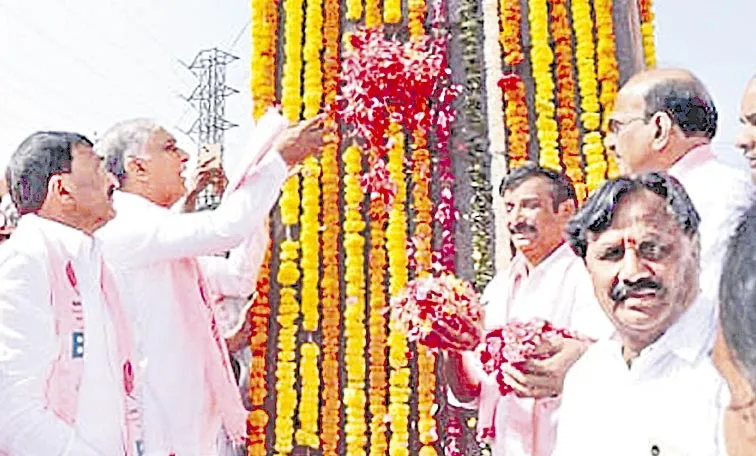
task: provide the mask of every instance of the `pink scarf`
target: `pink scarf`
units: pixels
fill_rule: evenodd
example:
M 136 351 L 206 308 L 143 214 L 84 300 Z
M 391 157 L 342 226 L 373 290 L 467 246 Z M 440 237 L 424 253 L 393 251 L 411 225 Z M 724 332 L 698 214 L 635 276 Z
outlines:
M 78 281 L 71 260 L 64 255 L 44 233 L 40 230 L 46 245 L 50 261 L 49 279 L 52 291 L 51 304 L 55 319 L 55 328 L 59 341 L 59 352 L 48 377 L 46 387 L 46 398 L 49 408 L 68 425 L 75 425 L 78 406 L 78 394 L 83 370 L 84 356 L 85 324 L 81 298 L 78 289 Z M 139 456 L 143 453 L 141 413 L 135 391 L 131 330 L 120 303 L 112 277 L 107 269 L 102 264 L 101 287 L 109 313 L 115 329 L 118 354 L 122 368 L 123 396 L 126 427 L 125 431 L 127 446 L 124 450 L 125 456 Z

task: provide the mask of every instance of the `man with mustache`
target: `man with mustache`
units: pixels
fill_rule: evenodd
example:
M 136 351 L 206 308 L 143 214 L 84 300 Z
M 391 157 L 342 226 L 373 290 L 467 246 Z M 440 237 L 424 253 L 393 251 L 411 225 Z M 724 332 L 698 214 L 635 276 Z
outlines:
M 239 294 L 240 289 L 250 292 L 254 278 L 240 274 L 237 280 L 219 280 L 218 269 L 201 257 L 227 251 L 243 243 L 267 217 L 291 168 L 322 145 L 322 117 L 317 117 L 275 135 L 282 122 L 280 115 L 271 113 L 261 119 L 244 160 L 251 161 L 245 176 L 230 186 L 217 209 L 192 213 L 175 213 L 169 210 L 186 192 L 182 171 L 189 156 L 177 146 L 175 137 L 154 121 L 139 119 L 120 123 L 108 130 L 97 145 L 98 152 L 105 157 L 108 168 L 119 180 L 121 187 L 114 197 L 119 216 L 96 234 L 104 243 L 105 260 L 114 268 L 116 279 L 134 327 L 145 383 L 143 398 L 146 455 L 154 456 L 209 456 L 229 453 L 245 442 L 247 411 L 243 406 L 230 364 L 228 349 L 215 320 L 212 307 L 217 296 Z M 276 126 L 270 132 L 260 125 Z
M 568 240 L 575 253 L 584 259 L 601 307 L 614 325 L 615 335 L 592 345 L 572 367 L 565 379 L 554 455 L 560 456 L 651 455 L 716 455 L 718 413 L 715 399 L 723 383 L 709 358 L 709 349 L 714 330 L 710 318 L 710 303 L 699 291 L 699 216 L 685 190 L 674 178 L 662 173 L 649 173 L 630 178 L 620 178 L 608 182 L 589 198 L 584 207 L 568 224 Z
M 84 456 L 141 455 L 139 412 L 135 395 L 135 360 L 132 356 L 131 332 L 109 272 L 103 265 L 100 242 L 93 237 L 93 232 L 110 221 L 115 214 L 111 197 L 115 183 L 93 151 L 91 142 L 82 135 L 66 132 L 38 132 L 25 139 L 12 156 L 6 173 L 11 195 L 21 217 L 13 236 L 0 247 L 0 454 L 11 456 L 38 456 L 69 455 Z
M 486 306 L 484 323 L 465 322 L 473 331 L 461 331 L 438 324 L 436 331 L 447 356 L 446 372 L 452 394 L 450 400 L 471 407 L 479 406 L 479 432 L 493 438 L 493 456 L 546 456 L 551 454 L 555 437 L 555 419 L 565 372 L 587 347 L 589 343 L 570 339 L 554 339 L 538 347 L 546 359 L 529 361 L 523 370 L 509 369 L 506 373 L 508 383 L 514 387 L 515 395 L 502 396 L 494 379 L 483 373 L 478 354 L 473 352 L 480 343 L 483 330 L 491 330 L 513 321 L 546 319 L 558 327 L 573 329 L 589 337 L 601 337 L 609 334 L 611 326 L 599 309 L 584 264 L 564 242 L 565 224 L 575 210 L 577 202 L 572 184 L 564 175 L 531 163 L 513 170 L 501 183 L 500 190 L 505 207 L 507 224 L 516 253 L 508 268 L 498 272 L 486 289 L 482 298 Z
M 616 155 L 622 171 L 627 175 L 655 171 L 666 171 L 682 183 L 701 216 L 700 236 L 701 240 L 701 289 L 711 302 L 713 326 L 722 261 L 728 239 L 741 214 L 753 196 L 753 187 L 747 174 L 718 160 L 711 144 L 717 130 L 718 114 L 712 98 L 705 86 L 695 75 L 684 69 L 655 69 L 638 73 L 624 84 L 618 94 L 608 124 L 608 133 L 605 139 L 606 151 Z
M 735 145 L 742 150 L 751 170 L 751 177 L 756 182 L 756 77 L 753 77 L 748 83 L 741 100 L 740 115 L 741 128 L 735 140 Z

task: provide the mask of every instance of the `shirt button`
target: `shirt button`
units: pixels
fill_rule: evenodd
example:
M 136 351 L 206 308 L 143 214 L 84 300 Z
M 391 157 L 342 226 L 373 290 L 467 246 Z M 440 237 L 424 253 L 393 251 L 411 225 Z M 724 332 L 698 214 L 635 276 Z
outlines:
M 660 448 L 656 445 L 652 445 L 651 450 L 651 455 L 654 456 L 659 456 L 660 454 Z

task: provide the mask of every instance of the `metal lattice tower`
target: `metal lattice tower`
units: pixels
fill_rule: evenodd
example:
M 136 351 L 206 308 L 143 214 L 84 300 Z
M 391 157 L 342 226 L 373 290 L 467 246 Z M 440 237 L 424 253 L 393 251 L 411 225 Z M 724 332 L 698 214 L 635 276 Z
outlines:
M 200 149 L 217 149 L 223 157 L 225 131 L 238 125 L 225 119 L 226 97 L 239 92 L 226 84 L 226 70 L 228 64 L 239 58 L 217 48 L 201 50 L 187 68 L 198 78 L 198 84 L 187 99 L 197 110 L 198 116 L 188 133 L 195 138 Z M 197 210 L 201 210 L 216 207 L 220 201 L 220 196 L 214 193 L 210 189 L 206 189 L 199 197 Z

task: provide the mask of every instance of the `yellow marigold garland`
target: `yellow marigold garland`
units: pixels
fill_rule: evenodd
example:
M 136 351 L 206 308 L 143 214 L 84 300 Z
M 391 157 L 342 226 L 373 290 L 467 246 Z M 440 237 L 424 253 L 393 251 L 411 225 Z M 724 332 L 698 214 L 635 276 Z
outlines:
M 561 165 L 557 148 L 558 135 L 557 124 L 554 118 L 555 113 L 554 96 L 554 82 L 552 72 L 552 65 L 554 58 L 550 45 L 548 26 L 548 11 L 547 0 L 529 0 L 529 15 L 531 42 L 531 60 L 533 76 L 535 83 L 535 110 L 537 114 L 536 126 L 539 143 L 539 161 L 542 166 L 561 171 Z
M 415 266 L 416 276 L 421 277 L 430 274 L 432 266 L 432 202 L 430 198 L 431 160 L 424 133 L 417 131 L 413 133 L 413 151 L 412 155 L 413 165 L 412 175 L 413 181 L 413 208 L 415 215 L 415 229 L 413 240 L 415 249 L 413 253 Z M 420 454 L 424 456 L 437 454 L 433 445 L 438 439 L 434 410 L 436 384 L 435 369 L 435 355 L 421 344 L 417 344 L 418 360 L 418 382 L 417 386 L 418 402 L 418 427 L 419 439 L 422 445 Z
M 351 21 L 358 21 L 361 19 L 363 12 L 363 5 L 362 0 L 346 0 L 346 18 Z
M 604 157 L 603 139 L 599 130 L 601 121 L 600 114 L 601 108 L 598 95 L 598 83 L 596 75 L 594 56 L 593 25 L 590 0 L 572 0 L 571 4 L 576 46 L 576 61 L 581 110 L 580 118 L 584 131 L 583 144 L 582 148 L 586 169 L 586 186 L 589 194 L 603 182 L 607 167 Z
M 394 24 L 401 22 L 402 18 L 402 4 L 401 0 L 384 0 L 383 7 L 383 19 L 385 23 Z
M 295 354 L 297 342 L 296 335 L 298 330 L 299 304 L 295 287 L 299 279 L 300 272 L 297 264 L 299 243 L 292 240 L 290 230 L 287 228 L 286 239 L 280 244 L 280 260 L 277 279 L 281 287 L 277 320 L 279 324 L 278 345 L 278 356 L 276 368 L 276 394 L 275 451 L 281 454 L 288 454 L 293 450 L 294 430 L 294 416 L 297 406 L 297 393 L 294 388 L 296 376 Z M 285 0 L 284 6 L 285 16 L 285 38 L 284 47 L 285 57 L 282 80 L 282 109 L 285 116 L 290 122 L 298 121 L 301 109 L 302 35 L 303 16 L 302 0 Z M 300 203 L 299 194 L 299 175 L 293 175 L 284 184 L 279 202 L 282 223 L 286 228 L 298 224 Z
M 299 373 L 301 381 L 301 395 L 299 409 L 299 417 L 300 427 L 296 433 L 296 439 L 298 444 L 303 445 L 315 450 L 319 449 L 320 442 L 317 430 L 320 379 L 318 363 L 318 359 L 320 351 L 318 345 L 312 342 L 304 342 L 300 348 L 300 360 Z
M 276 34 L 278 22 L 278 0 L 252 0 L 251 5 L 252 14 L 251 25 L 252 50 L 250 88 L 253 104 L 253 118 L 258 120 L 275 101 L 275 80 Z
M 654 35 L 654 15 L 652 7 L 652 0 L 638 0 L 642 40 L 645 62 L 647 68 L 656 68 L 656 53 Z
M 307 0 L 306 10 L 305 35 L 305 43 L 303 51 L 305 64 L 304 77 L 304 92 L 303 101 L 304 109 L 303 114 L 305 118 L 310 118 L 316 115 L 320 110 L 321 101 L 323 92 L 321 62 L 320 54 L 323 47 L 323 33 L 322 35 L 323 21 L 322 0 Z
M 380 26 L 382 21 L 381 11 L 380 4 L 380 0 L 365 0 L 365 26 L 368 28 L 374 28 Z
M 369 408 L 371 416 L 370 425 L 370 455 L 376 455 L 385 454 L 388 449 L 385 420 L 387 412 L 386 405 L 386 383 L 387 379 L 385 350 L 386 344 L 386 322 L 384 314 L 387 303 L 385 292 L 385 283 L 387 262 L 385 244 L 385 225 L 387 217 L 385 204 L 381 198 L 370 198 L 370 236 L 371 244 L 369 258 L 369 281 L 370 285 L 369 314 Z
M 263 456 L 267 455 L 266 446 L 266 429 L 269 418 L 264 406 L 264 401 L 267 396 L 266 371 L 268 332 L 268 322 L 271 311 L 269 301 L 270 281 L 270 271 L 269 264 L 271 256 L 271 248 L 269 247 L 264 261 L 258 274 L 257 291 L 252 306 L 252 323 L 253 331 L 250 341 L 251 358 L 249 376 L 249 397 L 252 408 L 248 418 L 248 431 L 247 456 Z
M 345 360 L 347 379 L 344 396 L 346 423 L 345 429 L 346 439 L 346 455 L 351 456 L 364 456 L 367 442 L 365 378 L 366 367 L 364 353 L 366 344 L 365 317 L 364 237 L 362 233 L 365 228 L 362 212 L 364 194 L 359 182 L 362 169 L 362 154 L 359 148 L 353 145 L 346 149 L 343 156 L 345 170 L 344 183 L 344 207 L 345 211 L 344 234 L 346 297 L 344 317 L 345 333 Z
M 386 235 L 386 245 L 388 254 L 389 280 L 389 294 L 393 296 L 405 287 L 408 281 L 408 258 L 406 248 L 407 239 L 406 186 L 404 167 L 405 138 L 400 125 L 391 124 L 388 133 L 391 140 L 391 147 L 388 152 L 388 162 L 387 166 L 393 182 L 397 185 L 394 204 L 390 212 Z M 389 335 L 388 339 L 390 372 L 389 381 L 389 410 L 391 435 L 388 453 L 392 456 L 409 456 L 409 451 L 410 377 L 409 361 L 407 355 L 409 351 L 408 341 L 400 325 L 393 318 L 389 323 Z
M 418 37 L 425 34 L 425 28 L 424 24 L 427 8 L 425 0 L 408 0 L 408 28 L 410 37 Z
M 616 55 L 615 39 L 612 14 L 612 0 L 594 0 L 596 24 L 597 50 L 596 54 L 597 66 L 597 76 L 600 83 L 600 92 L 599 99 L 603 112 L 602 130 L 605 134 L 609 117 L 613 109 L 614 101 L 618 92 L 620 75 Z M 612 153 L 606 153 L 608 177 L 618 177 L 619 171 L 616 159 Z
M 338 128 L 334 110 L 330 110 L 324 126 L 330 133 L 325 137 L 321 157 L 321 170 L 322 200 L 321 217 L 323 226 L 322 239 L 322 251 L 323 273 L 321 278 L 322 314 L 322 375 L 323 383 L 321 393 L 321 443 L 324 456 L 337 456 L 340 436 L 340 417 L 339 348 L 341 314 L 340 307 L 340 294 L 339 235 L 340 231 L 339 182 L 339 166 L 338 162 L 339 146 Z M 323 65 L 324 87 L 324 104 L 331 107 L 336 101 L 339 66 L 339 46 L 340 0 L 324 0 L 324 26 L 323 30 L 324 46 Z
M 565 172 L 572 181 L 580 201 L 584 200 L 586 193 L 580 153 L 579 134 L 578 130 L 575 98 L 576 94 L 572 63 L 572 36 L 569 21 L 569 12 L 566 5 L 566 0 L 551 0 L 551 21 L 552 35 L 555 43 L 554 50 L 556 59 L 557 93 L 558 106 L 557 110 L 560 132 L 560 144 Z

